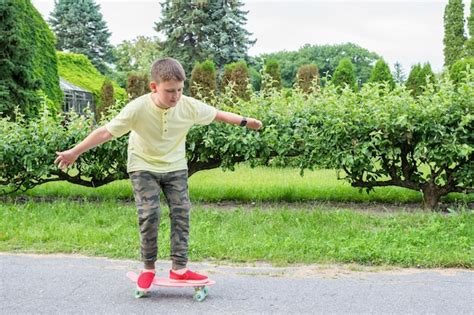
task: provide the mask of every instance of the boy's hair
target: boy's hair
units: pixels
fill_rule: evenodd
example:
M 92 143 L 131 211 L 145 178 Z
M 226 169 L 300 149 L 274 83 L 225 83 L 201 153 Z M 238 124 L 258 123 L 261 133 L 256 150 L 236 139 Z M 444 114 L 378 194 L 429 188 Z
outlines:
M 185 72 L 180 62 L 172 58 L 164 58 L 162 59 L 157 59 L 153 64 L 151 68 L 151 79 L 157 83 L 174 80 L 179 81 L 185 81 L 186 77 Z

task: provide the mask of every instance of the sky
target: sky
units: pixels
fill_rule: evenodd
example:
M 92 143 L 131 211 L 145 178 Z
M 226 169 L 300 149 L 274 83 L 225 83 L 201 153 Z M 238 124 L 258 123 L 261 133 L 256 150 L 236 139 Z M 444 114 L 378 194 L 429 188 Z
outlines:
M 441 71 L 443 66 L 443 41 L 444 31 L 443 20 L 444 8 L 449 0 L 309 0 L 246 0 L 243 9 L 248 11 L 246 29 L 252 33 L 252 39 L 257 39 L 256 44 L 248 50 L 251 56 L 285 50 L 294 52 L 306 44 L 315 45 L 340 44 L 351 42 L 378 54 L 393 68 L 395 62 L 399 61 L 407 74 L 413 64 L 429 62 L 435 72 Z M 101 12 L 112 34 L 110 40 L 115 46 L 125 40 L 132 40 L 139 36 L 158 36 L 153 24 L 161 18 L 159 0 L 95 0 L 101 6 Z M 32 0 L 33 4 L 43 16 L 47 19 L 54 8 L 54 0 Z M 465 7 L 465 19 L 469 14 L 470 0 L 463 0 Z

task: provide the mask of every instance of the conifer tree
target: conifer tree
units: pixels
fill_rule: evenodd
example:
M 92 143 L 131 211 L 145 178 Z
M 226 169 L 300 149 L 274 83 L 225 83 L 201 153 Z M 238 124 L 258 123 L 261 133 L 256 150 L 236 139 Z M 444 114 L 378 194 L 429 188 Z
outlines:
M 239 0 L 223 1 L 212 1 L 206 0 L 190 1 L 167 0 L 162 2 L 162 19 L 155 24 L 155 30 L 163 34 L 166 38 L 163 44 L 163 55 L 175 58 L 181 62 L 186 72 L 190 72 L 191 68 L 197 61 L 209 59 L 213 60 L 219 70 L 226 64 L 246 58 L 248 49 L 256 42 L 250 39 L 251 34 L 244 29 L 247 12 L 242 10 L 243 2 Z
M 305 64 L 307 65 L 302 65 L 298 70 L 296 78 L 296 81 L 299 88 L 305 93 L 310 93 L 315 84 L 319 86 L 319 71 L 316 65 L 312 64 Z
M 264 72 L 264 76 L 262 84 L 262 89 L 267 91 L 270 87 L 271 88 L 281 89 L 282 85 L 281 72 L 279 64 L 276 60 L 272 59 L 269 59 L 265 61 L 263 71 Z
M 468 18 L 468 29 L 469 39 L 466 41 L 465 46 L 465 55 L 468 57 L 474 57 L 474 1 L 472 0 L 471 1 L 470 10 L 470 14 Z
M 382 83 L 387 82 L 391 88 L 392 90 L 395 86 L 395 82 L 388 66 L 383 59 L 379 59 L 376 63 L 371 73 L 371 75 L 369 79 L 369 82 L 377 82 Z
M 417 96 L 423 93 L 425 86 L 429 83 L 434 82 L 434 74 L 429 63 L 424 64 L 426 65 L 417 64 L 413 66 L 411 70 L 408 78 L 405 83 L 406 87 L 410 90 L 413 96 Z
M 111 35 L 100 11 L 100 5 L 96 4 L 94 0 L 56 0 L 55 7 L 50 17 L 49 22 L 56 36 L 57 40 L 56 48 L 61 51 L 65 51 L 83 54 L 87 56 L 98 70 L 102 73 L 106 73 L 108 70 L 106 63 L 111 63 L 113 60 L 112 47 L 109 41 Z
M 448 68 L 458 60 L 462 58 L 464 53 L 464 46 L 466 39 L 464 31 L 464 5 L 462 0 L 449 0 L 449 1 L 445 8 L 444 17 L 444 65 Z
M 196 97 L 199 95 L 201 96 L 201 100 L 205 101 L 208 100 L 214 96 L 216 91 L 217 85 L 217 79 L 216 68 L 214 62 L 210 60 L 207 60 L 201 63 L 197 62 L 191 74 L 190 85 L 190 93 L 192 97 Z
M 340 60 L 340 61 L 335 71 L 331 81 L 337 86 L 343 88 L 347 85 L 356 92 L 357 88 L 357 85 L 354 66 L 349 58 L 344 58 Z
M 248 67 L 245 61 L 240 61 L 238 62 L 229 64 L 224 66 L 224 73 L 222 79 L 221 86 L 221 90 L 224 90 L 226 86 L 232 85 L 233 91 L 236 97 L 246 100 L 250 100 L 250 93 L 249 95 L 248 85 L 250 81 L 250 72 Z
M 406 76 L 402 66 L 400 62 L 397 61 L 394 65 L 394 69 L 393 76 L 395 82 L 399 84 L 403 84 L 405 82 Z

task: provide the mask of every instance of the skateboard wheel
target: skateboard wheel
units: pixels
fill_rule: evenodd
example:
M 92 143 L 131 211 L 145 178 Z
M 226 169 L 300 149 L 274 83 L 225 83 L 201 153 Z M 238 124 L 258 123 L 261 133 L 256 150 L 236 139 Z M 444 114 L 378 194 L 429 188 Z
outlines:
M 194 296 L 194 298 L 197 302 L 201 302 L 206 298 L 206 294 L 201 290 L 198 291 L 197 290 Z
M 141 298 L 145 296 L 147 292 L 145 291 L 135 290 L 135 293 L 134 294 L 135 298 Z

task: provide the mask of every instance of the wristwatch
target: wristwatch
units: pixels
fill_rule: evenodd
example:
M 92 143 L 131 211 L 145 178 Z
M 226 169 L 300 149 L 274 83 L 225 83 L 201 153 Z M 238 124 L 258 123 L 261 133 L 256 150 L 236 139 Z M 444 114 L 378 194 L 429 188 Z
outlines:
M 247 118 L 245 117 L 243 117 L 240 123 L 240 126 L 245 127 L 247 124 Z

